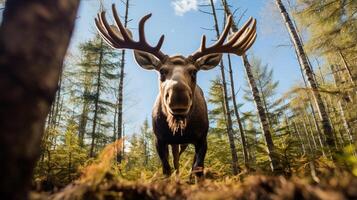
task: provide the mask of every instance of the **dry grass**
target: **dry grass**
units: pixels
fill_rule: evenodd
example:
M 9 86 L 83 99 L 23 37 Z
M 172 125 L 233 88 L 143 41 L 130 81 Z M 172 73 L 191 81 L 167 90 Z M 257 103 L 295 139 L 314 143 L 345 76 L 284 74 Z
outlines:
M 283 177 L 255 176 L 249 176 L 241 183 L 230 179 L 220 182 L 206 180 L 200 183 L 192 185 L 179 180 L 167 179 L 153 182 L 139 180 L 141 181 L 109 180 L 103 180 L 99 185 L 93 185 L 86 183 L 76 183 L 68 186 L 63 190 L 55 194 L 48 196 L 44 196 L 38 199 L 68 200 L 77 199 L 148 199 L 200 199 L 204 200 L 211 199 L 227 199 L 268 200 L 272 199 L 281 200 L 304 199 L 344 200 L 347 199 L 357 199 L 357 179 L 345 173 L 344 177 L 336 178 L 324 181 L 317 185 L 310 184 L 300 179 L 294 179 L 288 180 Z
M 135 181 L 130 181 L 117 177 L 117 169 L 114 161 L 118 149 L 120 149 L 122 142 L 118 141 L 108 146 L 107 146 L 93 163 L 83 169 L 81 178 L 60 191 L 53 194 L 37 193 L 32 193 L 30 199 L 35 200 L 42 200 L 46 199 L 57 200 L 95 200 L 130 199 L 137 200 L 146 199 L 150 200 L 158 199 L 162 200 L 171 199 L 176 199 L 221 200 L 237 199 L 252 200 L 276 200 L 311 199 L 338 200 L 357 199 L 357 178 L 351 174 L 346 172 L 340 172 L 333 174 L 328 178 L 321 178 L 320 184 L 314 184 L 304 179 L 296 178 L 287 179 L 280 176 L 248 175 L 241 180 L 242 177 L 230 177 L 211 180 L 207 179 L 195 184 L 191 184 L 187 182 L 187 176 L 183 174 L 179 178 L 173 175 L 167 179 L 157 174 L 151 177 L 147 177 L 144 173 L 141 178 Z

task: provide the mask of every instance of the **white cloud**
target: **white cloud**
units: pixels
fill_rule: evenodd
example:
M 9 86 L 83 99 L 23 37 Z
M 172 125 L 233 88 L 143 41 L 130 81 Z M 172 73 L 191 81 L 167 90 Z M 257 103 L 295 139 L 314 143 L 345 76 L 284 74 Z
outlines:
M 192 11 L 197 11 L 198 9 L 199 4 L 202 4 L 209 3 L 209 0 L 173 0 L 173 2 L 171 3 L 175 11 L 176 15 L 182 16 L 183 15 L 187 12 Z M 216 0 L 212 1 L 215 2 Z
M 174 8 L 176 14 L 180 16 L 181 16 L 187 12 L 193 10 L 197 10 L 198 8 L 198 0 L 174 0 L 172 3 L 172 5 Z

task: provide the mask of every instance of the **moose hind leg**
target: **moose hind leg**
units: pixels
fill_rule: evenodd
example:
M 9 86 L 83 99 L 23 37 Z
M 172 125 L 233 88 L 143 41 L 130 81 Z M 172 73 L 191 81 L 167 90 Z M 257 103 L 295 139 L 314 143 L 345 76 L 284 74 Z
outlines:
M 171 173 L 171 168 L 168 161 L 169 152 L 168 149 L 168 144 L 158 141 L 156 143 L 156 148 L 160 159 L 162 164 L 163 174 L 167 176 L 169 176 Z
M 179 174 L 179 159 L 180 155 L 179 146 L 178 144 L 174 144 L 170 146 L 172 147 L 173 161 L 174 167 L 176 171 L 176 174 Z
M 193 169 L 192 170 L 194 174 L 198 177 L 202 177 L 203 176 L 204 162 L 205 157 L 207 149 L 207 142 L 208 141 L 204 140 L 196 144 L 195 145 L 195 156 L 193 165 Z

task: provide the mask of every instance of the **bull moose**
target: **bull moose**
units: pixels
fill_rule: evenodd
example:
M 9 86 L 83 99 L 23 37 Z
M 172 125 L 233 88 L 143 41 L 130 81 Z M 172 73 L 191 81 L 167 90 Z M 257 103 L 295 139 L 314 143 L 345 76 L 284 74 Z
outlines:
M 112 9 L 115 25 L 109 25 L 105 16 L 105 12 L 100 12 L 95 20 L 97 29 L 105 42 L 112 47 L 118 49 L 130 49 L 134 50 L 134 56 L 138 65 L 147 70 L 155 70 L 159 72 L 159 93 L 153 108 L 152 117 L 153 128 L 156 138 L 156 148 L 162 164 L 163 174 L 167 175 L 171 175 L 171 168 L 168 161 L 169 151 L 169 145 L 171 145 L 173 157 L 174 167 L 177 173 L 179 169 L 179 158 L 181 154 L 186 148 L 188 144 L 193 144 L 195 148 L 194 162 L 192 168 L 193 173 L 198 177 L 202 177 L 203 173 L 204 161 L 207 148 L 207 135 L 209 124 L 206 104 L 202 90 L 196 83 L 197 72 L 200 70 L 208 70 L 212 69 L 219 64 L 222 58 L 222 53 L 232 53 L 240 56 L 246 52 L 252 45 L 256 38 L 256 20 L 251 17 L 239 31 L 229 34 L 232 23 L 232 16 L 228 16 L 228 20 L 222 33 L 218 40 L 211 47 L 206 47 L 206 37 L 202 36 L 201 46 L 196 52 L 187 57 L 181 55 L 169 56 L 165 54 L 160 50 L 164 41 L 164 35 L 161 36 L 156 46 L 150 46 L 145 39 L 145 32 L 144 28 L 145 22 L 151 17 L 151 13 L 145 16 L 139 21 L 139 40 L 134 42 L 131 32 L 123 26 L 120 20 L 114 4 L 113 3 Z

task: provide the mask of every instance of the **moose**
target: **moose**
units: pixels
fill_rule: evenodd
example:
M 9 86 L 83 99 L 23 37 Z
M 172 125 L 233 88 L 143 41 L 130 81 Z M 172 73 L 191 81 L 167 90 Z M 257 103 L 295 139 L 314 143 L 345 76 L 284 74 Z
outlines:
M 156 149 L 162 164 L 163 174 L 167 175 L 171 175 L 171 168 L 168 161 L 170 144 L 173 157 L 173 163 L 177 174 L 179 170 L 179 157 L 186 148 L 188 144 L 193 144 L 195 148 L 195 153 L 192 168 L 192 172 L 199 178 L 203 176 L 204 161 L 207 149 L 207 134 L 209 125 L 206 102 L 201 88 L 196 84 L 197 74 L 198 70 L 208 70 L 212 69 L 220 63 L 222 58 L 222 53 L 231 53 L 240 56 L 246 52 L 253 44 L 256 38 L 256 20 L 251 18 L 245 23 L 239 31 L 230 34 L 232 19 L 231 15 L 227 17 L 227 22 L 223 31 L 218 39 L 212 46 L 206 47 L 206 36 L 202 35 L 201 45 L 199 49 L 188 57 L 180 55 L 169 56 L 165 54 L 160 50 L 164 41 L 164 35 L 161 36 L 156 46 L 151 46 L 146 42 L 144 26 L 145 22 L 151 17 L 151 13 L 143 17 L 139 22 L 139 41 L 134 41 L 131 32 L 122 25 L 114 4 L 113 3 L 112 9 L 115 25 L 109 25 L 106 19 L 105 11 L 98 13 L 95 23 L 99 33 L 105 42 L 113 48 L 118 49 L 130 49 L 134 50 L 134 57 L 138 65 L 147 70 L 155 70 L 159 72 L 159 92 L 152 113 L 152 124 L 154 133 L 156 137 Z

